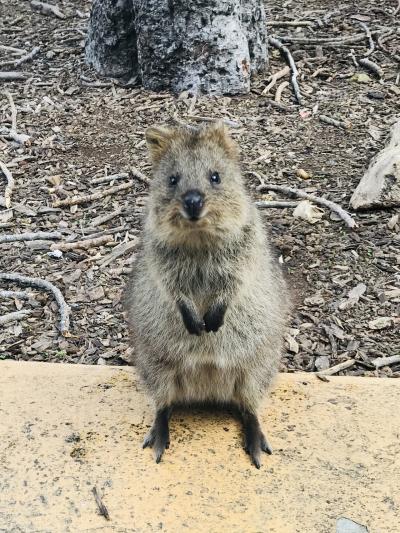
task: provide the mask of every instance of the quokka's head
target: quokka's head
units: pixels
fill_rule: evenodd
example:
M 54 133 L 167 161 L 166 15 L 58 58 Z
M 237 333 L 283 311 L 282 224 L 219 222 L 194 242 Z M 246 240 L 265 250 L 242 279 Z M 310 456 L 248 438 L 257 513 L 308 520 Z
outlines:
M 176 245 L 185 244 L 194 246 L 231 238 L 236 235 L 247 221 L 249 210 L 249 202 L 240 172 L 237 147 L 222 123 L 216 123 L 193 131 L 181 128 L 151 127 L 145 133 L 153 168 L 153 179 L 150 191 L 148 221 L 160 240 Z

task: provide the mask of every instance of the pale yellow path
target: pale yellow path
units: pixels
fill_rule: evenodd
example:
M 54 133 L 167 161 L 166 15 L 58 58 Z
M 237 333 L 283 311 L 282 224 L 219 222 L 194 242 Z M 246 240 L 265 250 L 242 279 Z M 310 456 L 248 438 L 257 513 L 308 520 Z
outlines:
M 329 383 L 320 382 L 315 376 L 301 374 L 280 376 L 276 388 L 262 414 L 263 425 L 276 454 L 265 457 L 263 469 L 256 471 L 242 450 L 239 424 L 224 413 L 176 413 L 171 422 L 171 446 L 160 465 L 154 464 L 150 450 L 141 450 L 140 444 L 152 418 L 152 412 L 132 369 L 2 361 L 0 367 L 0 532 L 130 532 L 317 533 L 334 532 L 337 517 L 345 516 L 368 526 L 371 533 L 400 533 L 400 381 L 363 378 L 331 378 Z M 99 515 L 92 492 L 93 485 L 98 486 L 110 514 L 110 521 Z

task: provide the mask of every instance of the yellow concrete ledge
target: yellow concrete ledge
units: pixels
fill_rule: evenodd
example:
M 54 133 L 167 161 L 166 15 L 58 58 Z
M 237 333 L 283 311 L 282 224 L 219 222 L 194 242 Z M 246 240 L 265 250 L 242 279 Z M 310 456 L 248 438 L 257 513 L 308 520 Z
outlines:
M 176 413 L 171 422 L 171 446 L 159 465 L 154 464 L 150 450 L 142 450 L 140 444 L 152 420 L 152 412 L 131 368 L 11 362 L 0 362 L 0 532 L 140 532 L 309 533 L 334 533 L 337 518 L 345 516 L 367 526 L 372 533 L 400 533 L 400 381 L 368 378 L 331 378 L 328 384 L 306 374 L 281 375 L 262 416 L 263 425 L 275 452 L 271 457 L 265 456 L 263 469 L 256 471 L 242 450 L 239 424 L 224 413 Z M 92 491 L 96 484 L 110 515 L 110 521 L 99 515 Z

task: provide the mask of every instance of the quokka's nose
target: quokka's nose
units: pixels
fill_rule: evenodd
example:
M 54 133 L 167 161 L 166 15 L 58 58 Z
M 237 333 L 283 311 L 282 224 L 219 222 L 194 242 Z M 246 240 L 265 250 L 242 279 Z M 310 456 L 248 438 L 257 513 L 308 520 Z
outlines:
M 204 205 L 204 198 L 201 192 L 197 190 L 189 190 L 184 194 L 182 198 L 183 204 L 185 211 L 191 220 L 195 220 L 199 218 L 202 209 Z

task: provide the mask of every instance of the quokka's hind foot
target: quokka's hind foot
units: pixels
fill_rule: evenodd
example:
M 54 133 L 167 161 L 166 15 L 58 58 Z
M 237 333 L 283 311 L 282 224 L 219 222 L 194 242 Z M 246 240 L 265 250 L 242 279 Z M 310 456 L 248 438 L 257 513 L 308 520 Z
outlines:
M 146 436 L 143 443 L 143 448 L 149 447 L 153 448 L 156 463 L 159 463 L 165 450 L 169 448 L 170 441 L 169 434 L 169 424 L 170 408 L 163 408 L 165 409 L 158 410 L 152 428 Z
M 261 429 L 257 416 L 249 411 L 244 411 L 242 414 L 243 419 L 244 441 L 244 449 L 250 456 L 252 463 L 259 469 L 261 466 L 261 452 L 264 452 L 268 454 L 272 454 L 272 449 Z

